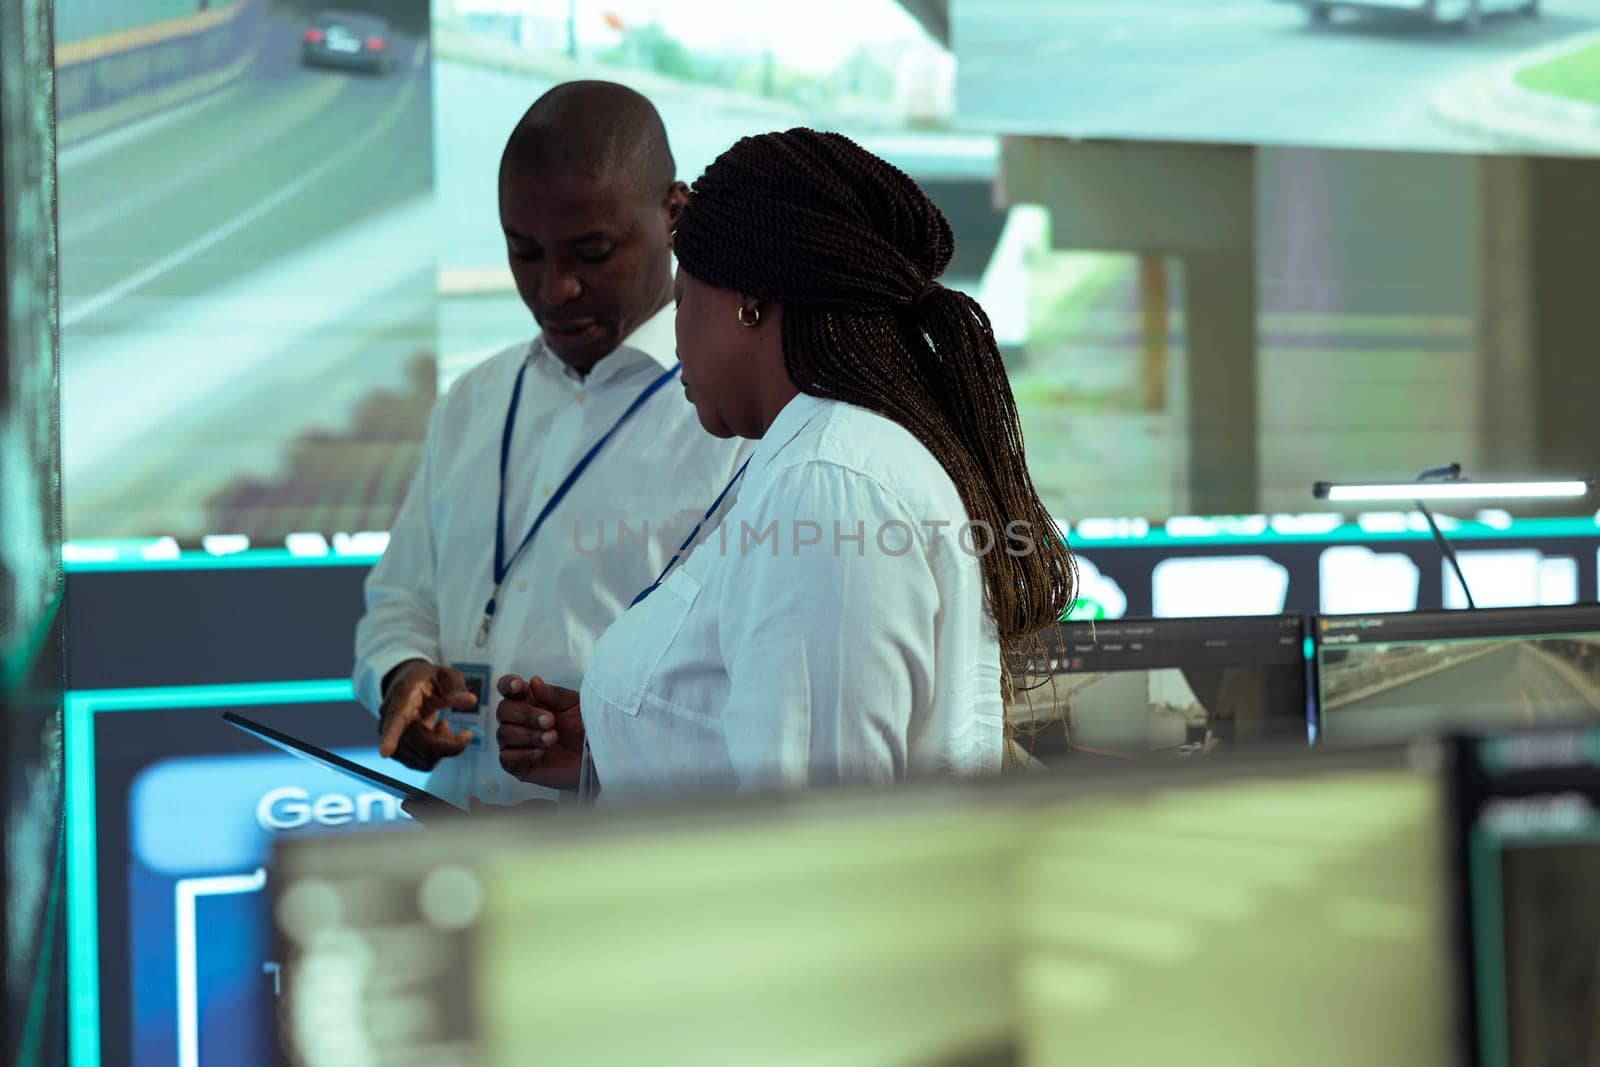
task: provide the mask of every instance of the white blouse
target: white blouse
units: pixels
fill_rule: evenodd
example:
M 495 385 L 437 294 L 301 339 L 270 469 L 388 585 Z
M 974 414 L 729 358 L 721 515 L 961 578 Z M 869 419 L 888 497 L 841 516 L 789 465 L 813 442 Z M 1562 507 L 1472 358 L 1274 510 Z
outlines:
M 899 424 L 862 408 L 801 394 L 787 405 L 752 451 L 748 467 L 697 545 L 649 596 L 611 625 L 596 644 L 580 695 L 602 803 L 666 794 L 750 792 L 851 782 L 883 782 L 933 773 L 980 774 L 999 770 L 1003 741 L 999 644 L 986 608 L 979 555 L 987 543 L 983 530 L 965 530 L 968 515 L 952 480 L 929 451 Z

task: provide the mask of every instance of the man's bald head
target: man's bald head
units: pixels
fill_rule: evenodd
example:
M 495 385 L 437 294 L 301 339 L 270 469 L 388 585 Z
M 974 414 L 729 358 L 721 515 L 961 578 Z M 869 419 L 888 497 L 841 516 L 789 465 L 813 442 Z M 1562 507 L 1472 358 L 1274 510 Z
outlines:
M 675 181 L 676 169 L 661 116 L 647 98 L 626 86 L 602 81 L 574 81 L 555 86 L 532 104 L 513 131 L 502 154 L 501 181 L 518 172 L 550 177 L 563 176 L 624 179 L 629 187 L 653 198 L 661 198 Z
M 498 192 L 500 220 L 507 240 L 508 263 L 522 299 L 541 326 L 546 344 L 567 364 L 583 374 L 671 302 L 671 233 L 689 191 L 676 177 L 661 118 L 649 101 L 629 88 L 605 82 L 574 82 L 557 86 L 534 103 L 511 134 L 502 159 Z

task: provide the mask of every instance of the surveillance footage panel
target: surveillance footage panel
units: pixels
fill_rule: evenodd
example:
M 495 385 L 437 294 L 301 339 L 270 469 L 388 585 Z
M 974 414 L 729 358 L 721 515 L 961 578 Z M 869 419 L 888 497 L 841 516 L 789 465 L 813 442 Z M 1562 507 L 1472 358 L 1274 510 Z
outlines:
M 216 2 L 57 0 L 55 12 L 63 484 L 66 535 L 74 540 L 169 536 L 191 547 L 215 533 L 280 544 L 289 532 L 387 529 L 421 455 L 425 419 L 435 397 L 436 242 L 431 152 L 432 64 L 427 0 L 348 0 L 336 18 L 304 0 Z
M 1133 759 L 1148 756 L 1200 756 L 1257 742 L 1305 743 L 1309 736 L 1304 626 L 1300 615 L 1170 620 L 1146 619 L 1063 623 L 1044 640 L 1049 663 L 1036 661 L 1015 673 L 1018 685 L 1007 712 L 1017 728 L 1017 756 L 1031 768 L 1047 769 L 1068 761 Z
M 1320 694 L 1321 738 L 1333 743 L 1393 740 L 1446 730 L 1541 727 L 1576 721 L 1600 721 L 1600 606 L 1575 606 L 1382 615 L 1322 616 L 1314 624 Z
M 1600 154 L 1600 42 L 1600 9 L 1590 0 L 1178 0 L 951 0 L 951 28 L 957 57 L 959 114 L 966 123 L 1007 133 L 1188 142 L 1232 142 L 1479 153 L 1535 151 L 1559 154 Z

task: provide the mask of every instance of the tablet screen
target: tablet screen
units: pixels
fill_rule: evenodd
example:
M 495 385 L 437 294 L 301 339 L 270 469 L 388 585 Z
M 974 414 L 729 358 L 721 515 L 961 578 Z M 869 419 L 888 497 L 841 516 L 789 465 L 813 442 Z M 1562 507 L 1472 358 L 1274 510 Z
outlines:
M 457 806 L 438 796 L 267 726 L 231 712 L 225 712 L 222 717 L 231 724 L 263 741 L 295 756 L 321 764 L 334 770 L 361 780 L 399 798 L 423 804 L 436 805 L 462 810 Z

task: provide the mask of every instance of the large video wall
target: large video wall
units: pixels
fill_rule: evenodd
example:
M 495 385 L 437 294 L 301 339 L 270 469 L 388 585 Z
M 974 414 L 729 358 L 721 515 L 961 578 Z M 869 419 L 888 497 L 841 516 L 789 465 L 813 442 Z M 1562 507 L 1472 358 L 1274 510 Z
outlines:
M 1478 471 L 1506 456 L 1482 451 L 1493 377 L 1482 274 L 1484 155 L 1506 146 L 1433 117 L 1426 79 L 1562 42 L 1597 18 L 1550 0 L 1543 20 L 1492 19 L 1472 38 L 1441 26 L 1342 17 L 1324 28 L 1277 0 L 1230 4 L 952 2 L 949 39 L 896 0 L 758 0 L 733 19 L 719 0 L 342 0 L 372 69 L 318 63 L 322 7 L 307 0 L 159 0 L 123 5 L 61 0 L 57 4 L 62 448 L 70 597 L 68 747 L 73 800 L 74 1062 L 242 1062 L 264 1055 L 281 975 L 265 938 L 263 867 L 274 841 L 395 820 L 391 807 L 264 750 L 218 721 L 221 709 L 239 706 L 357 758 L 372 759 L 372 723 L 345 684 L 361 587 L 420 457 L 428 410 L 466 369 L 535 329 L 512 284 L 495 206 L 495 172 L 505 136 L 532 99 L 561 80 L 602 77 L 635 86 L 661 108 L 685 180 L 741 135 L 805 124 L 846 131 L 918 179 L 951 219 L 959 248 L 946 280 L 985 304 L 1008 362 L 1037 482 L 1081 554 L 1081 618 L 1397 610 L 1458 606 L 1459 593 L 1422 527 L 1405 515 L 1316 514 L 1314 479 L 1401 476 L 1456 458 Z M 1050 208 L 1006 202 L 1000 129 L 1266 143 L 1256 156 L 1261 488 L 1254 515 L 1194 520 L 1189 512 L 1184 265 L 1175 256 L 1056 248 Z M 1489 511 L 1446 522 L 1480 604 L 1567 604 L 1596 598 L 1600 528 L 1589 515 L 1523 522 Z M 1405 73 L 1421 96 L 1397 110 L 1358 55 Z M 1237 84 L 1184 85 L 1204 56 L 1238 57 Z M 1004 79 L 1044 64 L 1062 91 L 1019 100 Z M 1271 93 L 1272 77 L 1305 79 L 1315 56 L 1323 84 Z M 1063 107 L 1051 126 L 1026 111 L 1049 97 Z M 1561 65 L 1529 76 L 1539 85 L 1567 85 Z M 184 821 L 208 799 L 204 836 Z M 208 941 L 193 931 L 225 925 L 237 934 Z

